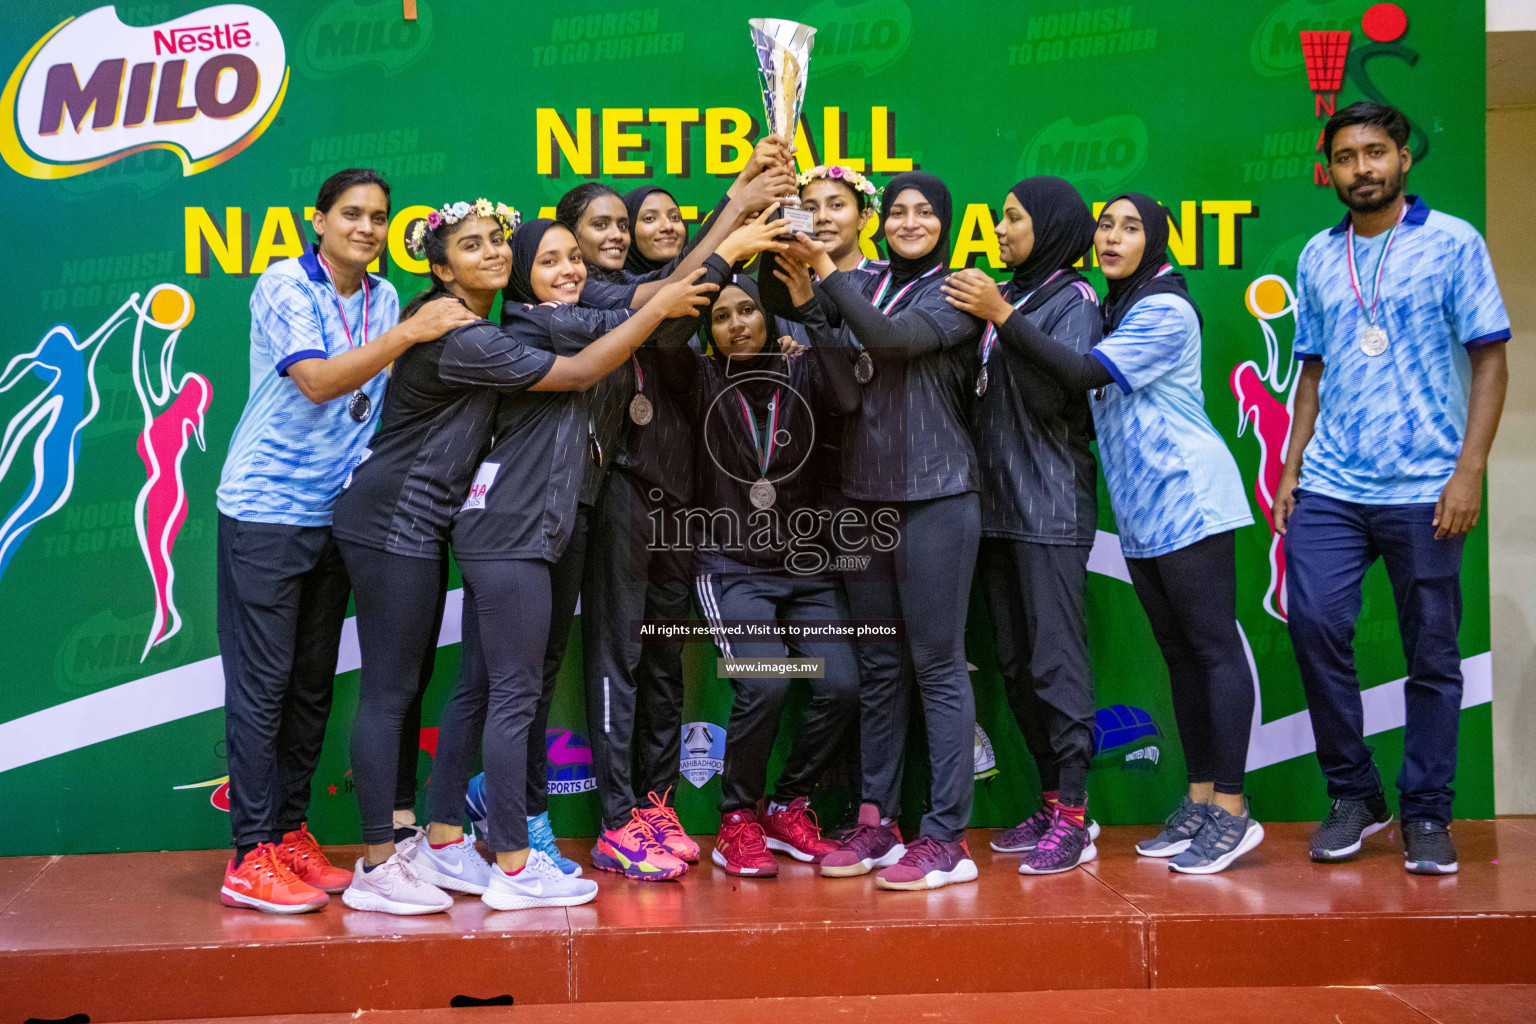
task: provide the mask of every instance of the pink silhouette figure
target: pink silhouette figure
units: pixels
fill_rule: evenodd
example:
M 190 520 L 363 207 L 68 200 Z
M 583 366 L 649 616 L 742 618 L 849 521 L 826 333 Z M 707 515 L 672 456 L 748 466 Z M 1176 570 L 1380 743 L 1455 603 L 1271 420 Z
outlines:
M 178 633 L 183 623 L 174 598 L 175 568 L 172 559 L 174 544 L 188 513 L 188 497 L 182 473 L 182 461 L 192 439 L 205 451 L 204 420 L 213 393 L 206 377 L 189 371 L 173 384 L 172 362 L 181 327 L 190 317 L 190 298 L 186 299 L 186 316 L 177 324 L 159 324 L 148 313 L 157 291 L 173 286 L 158 286 L 145 297 L 134 342 L 133 376 L 146 424 L 137 441 L 137 451 L 146 468 L 147 481 L 139 493 L 135 509 L 138 540 L 154 585 L 155 615 L 140 662 L 156 646 Z M 161 345 L 156 374 L 152 374 L 141 347 L 144 324 L 174 328 Z

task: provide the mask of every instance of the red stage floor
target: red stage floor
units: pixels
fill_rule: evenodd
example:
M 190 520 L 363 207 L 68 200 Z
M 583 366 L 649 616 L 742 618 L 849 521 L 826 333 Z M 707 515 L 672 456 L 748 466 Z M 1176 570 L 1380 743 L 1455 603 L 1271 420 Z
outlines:
M 336 900 L 322 913 L 287 919 L 223 908 L 216 899 L 223 852 L 0 859 L 0 1020 L 85 1014 L 94 1022 L 251 1015 L 446 1008 L 455 996 L 513 996 L 518 1004 L 947 993 L 1011 993 L 1067 990 L 1376 985 L 1353 1020 L 1420 1019 L 1405 1009 L 1395 1018 L 1370 1013 L 1445 999 L 1443 990 L 1404 997 L 1402 987 L 1536 982 L 1536 820 L 1457 823 L 1462 874 L 1430 879 L 1405 874 L 1397 841 L 1375 836 L 1355 863 L 1323 867 L 1306 860 L 1307 824 L 1272 824 L 1266 843 L 1226 875 L 1180 877 L 1130 851 L 1143 829 L 1105 829 L 1098 863 L 1064 876 L 1032 878 L 1016 874 L 1016 857 L 992 854 L 981 831 L 971 837 L 982 872 L 980 883 L 928 893 L 878 893 L 871 879 L 822 880 L 808 867 L 783 861 L 778 880 L 734 880 L 706 862 L 681 883 L 637 885 L 603 873 L 596 903 L 567 911 L 491 913 L 477 899 L 461 898 L 450 915 L 405 919 L 348 911 Z M 1098 992 L 1132 1017 L 1156 1022 L 1167 998 Z M 841 999 L 835 1016 L 858 1021 L 872 1003 Z M 1297 993 L 1313 1009 L 1356 996 Z M 914 1014 L 961 1009 L 929 998 L 910 1006 Z M 1462 1015 L 1447 1022 L 1506 1019 Z M 1300 1003 L 1292 1020 L 1312 1019 Z M 1493 998 L 1493 1008 L 1522 1005 Z

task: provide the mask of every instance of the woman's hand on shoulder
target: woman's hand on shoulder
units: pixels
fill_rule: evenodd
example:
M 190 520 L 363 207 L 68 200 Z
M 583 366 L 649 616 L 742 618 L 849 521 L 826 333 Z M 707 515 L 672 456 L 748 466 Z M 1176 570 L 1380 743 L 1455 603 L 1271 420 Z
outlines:
M 424 303 L 416 313 L 403 324 L 411 329 L 408 337 L 411 344 L 435 340 L 454 329 L 476 322 L 480 319 L 458 300 L 451 297 L 443 297 Z
M 1002 296 L 995 282 L 984 272 L 975 268 L 968 268 L 949 275 L 940 287 L 951 305 L 980 318 L 998 324 L 1004 322 L 1015 310 Z

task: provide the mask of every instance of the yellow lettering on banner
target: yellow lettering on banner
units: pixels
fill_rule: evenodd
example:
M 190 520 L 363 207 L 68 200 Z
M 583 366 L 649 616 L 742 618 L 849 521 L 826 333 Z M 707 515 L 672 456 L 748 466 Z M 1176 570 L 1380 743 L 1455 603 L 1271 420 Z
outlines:
M 592 176 L 594 140 L 592 108 L 578 108 L 575 132 L 554 108 L 536 108 L 536 132 L 537 174 L 551 177 L 557 176 L 557 149 L 577 175 Z
M 753 146 L 750 135 L 754 125 L 753 119 L 742 109 L 720 107 L 705 110 L 706 173 L 720 175 L 738 173 L 745 167 L 750 157 Z M 734 150 L 735 156 L 729 159 L 724 157 L 723 150 L 726 146 Z M 726 132 L 725 123 L 730 121 L 732 130 Z
M 665 126 L 665 173 L 670 176 L 684 176 L 688 152 L 688 140 L 686 130 L 690 125 L 699 123 L 699 110 L 695 108 L 651 108 L 648 113 L 649 123 Z
M 967 204 L 953 252 L 950 269 L 959 269 L 969 266 L 973 254 L 985 254 L 991 267 L 996 270 L 1003 267 L 999 244 L 994 230 L 995 224 L 989 207 L 983 203 Z
M 1199 203 L 1195 201 L 1182 201 L 1181 212 L 1178 223 L 1174 223 L 1170 215 L 1168 248 L 1175 262 L 1181 266 L 1198 267 L 1200 262 L 1200 252 L 1199 248 L 1200 232 Z
M 894 137 L 895 119 L 886 107 L 873 107 L 871 111 L 871 170 L 876 173 L 891 174 L 913 170 L 911 158 L 895 158 L 890 149 Z
M 409 273 L 420 275 L 428 274 L 429 266 L 426 260 L 419 260 L 411 257 L 405 246 L 406 233 L 411 224 L 418 219 L 425 219 L 432 211 L 432 207 L 421 205 L 413 205 L 405 208 L 395 214 L 391 221 L 388 234 L 388 250 L 391 260 L 403 270 Z
M 880 253 L 874 244 L 874 240 L 878 235 L 880 227 L 880 213 L 874 212 L 859 236 L 859 248 L 864 257 L 871 259 L 881 259 Z
M 809 139 L 805 123 L 803 119 L 796 124 L 795 150 L 794 157 L 798 171 L 805 172 L 816 166 L 816 152 Z
M 249 270 L 250 274 L 261 274 L 272 262 L 285 258 L 296 258 L 304 253 L 304 245 L 302 233 L 294 221 L 292 211 L 286 207 L 269 207 L 258 235 Z
M 1237 219 L 1242 216 L 1251 215 L 1253 211 L 1252 201 L 1208 201 L 1202 201 L 1201 207 L 1202 213 L 1216 215 L 1218 224 L 1218 264 L 1224 266 L 1234 266 L 1237 261 L 1236 237 L 1237 233 Z
M 855 171 L 864 172 L 865 162 L 862 158 L 849 157 L 843 151 L 847 141 L 846 132 L 846 118 L 837 107 L 824 107 L 824 125 L 822 146 L 823 163 L 828 166 L 841 165 Z
M 184 211 L 185 271 L 188 275 L 206 276 L 204 254 L 210 254 L 223 273 L 235 276 L 245 276 L 242 264 L 244 248 L 242 210 L 238 207 L 229 207 L 225 209 L 226 218 L 224 231 L 220 232 L 205 208 L 188 206 Z
M 626 159 L 626 153 L 637 150 L 643 152 L 650 146 L 641 134 L 623 130 L 644 120 L 644 111 L 639 108 L 602 108 L 602 169 L 604 175 L 623 177 L 639 177 L 648 174 L 646 162 L 640 159 Z
M 540 208 L 538 217 L 542 219 L 555 219 L 557 207 L 553 206 L 545 206 Z

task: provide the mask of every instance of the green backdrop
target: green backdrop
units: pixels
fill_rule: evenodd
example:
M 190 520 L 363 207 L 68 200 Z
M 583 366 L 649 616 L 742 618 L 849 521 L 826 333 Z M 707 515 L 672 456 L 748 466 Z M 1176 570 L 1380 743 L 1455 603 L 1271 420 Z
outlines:
M 1204 314 L 1205 405 L 1252 488 L 1274 473 L 1285 434 L 1293 321 L 1284 306 L 1303 242 L 1343 213 L 1331 190 L 1316 183 L 1314 146 L 1329 104 L 1376 96 L 1402 106 L 1416 125 L 1412 188 L 1435 207 L 1483 224 L 1483 7 L 1480 0 L 1403 3 L 1408 26 L 1394 36 L 1364 0 L 1246 0 L 1222 5 L 924 2 L 682 4 L 530 6 L 475 0 L 419 0 L 417 21 L 404 21 L 400 0 L 268 0 L 256 8 L 169 2 L 118 7 L 121 30 L 78 32 L 88 7 L 44 0 L 14 9 L 0 28 L 0 69 L 5 71 L 0 209 L 11 242 L 0 311 L 5 333 L 0 386 L 0 628 L 7 667 L 0 679 L 0 808 L 13 826 L 0 833 L 0 855 L 220 846 L 229 839 L 219 786 L 226 774 L 214 610 L 215 484 L 248 387 L 248 299 L 256 271 L 292 252 L 319 181 L 341 166 L 378 165 L 393 183 L 396 215 L 383 271 L 406 299 L 421 287 L 399 243 L 414 208 L 484 195 L 535 215 L 588 174 L 627 189 L 626 175 L 670 182 L 683 205 L 711 208 L 763 115 L 746 19 L 780 15 L 819 27 L 804 111 L 805 144 L 822 158 L 854 156 L 878 183 L 909 161 L 944 177 L 955 193 L 960 256 L 986 267 L 992 215 L 1021 175 L 1061 173 L 1097 203 L 1131 187 L 1159 197 L 1176 218 L 1176 252 Z M 1167 813 L 1184 782 L 1164 667 L 1116 555 L 1111 504 L 1101 491 L 1101 542 L 1090 583 L 1090 628 L 1102 729 L 1091 789 L 1096 819 L 1148 823 Z M 1255 526 L 1239 532 L 1239 619 L 1262 690 L 1249 791 L 1261 819 L 1311 819 L 1326 809 L 1298 676 L 1274 590 L 1270 533 L 1254 498 Z M 1468 682 L 1456 814 L 1492 814 L 1487 529 L 1467 542 L 1462 647 Z M 992 753 L 979 752 L 975 823 L 1009 825 L 1033 808 L 1034 772 L 1002 697 L 979 600 L 967 631 L 980 719 Z M 1400 762 L 1404 664 L 1389 588 L 1380 567 L 1369 576 L 1357 648 L 1373 743 L 1385 776 Z M 356 657 L 344 652 L 330 734 L 315 782 L 312 827 L 328 843 L 357 839 L 346 747 L 357 685 Z M 578 753 L 563 760 L 551 813 L 561 834 L 592 834 L 597 806 Z M 729 686 L 713 676 L 713 648 L 690 644 L 686 722 L 726 722 Z M 1350 31 L 1342 85 L 1313 93 L 1300 44 L 1301 30 Z M 575 637 L 550 726 L 585 733 Z M 678 802 L 690 830 L 713 831 L 719 780 L 682 784 Z M 458 646 L 443 646 L 425 717 L 431 727 L 457 669 Z M 164 284 L 182 287 L 196 305 L 178 337 L 167 328 L 187 313 Z M 137 294 L 122 326 L 89 339 Z M 920 808 L 922 778 L 912 771 L 908 811 Z M 828 792 L 824 813 L 840 814 L 839 793 Z

